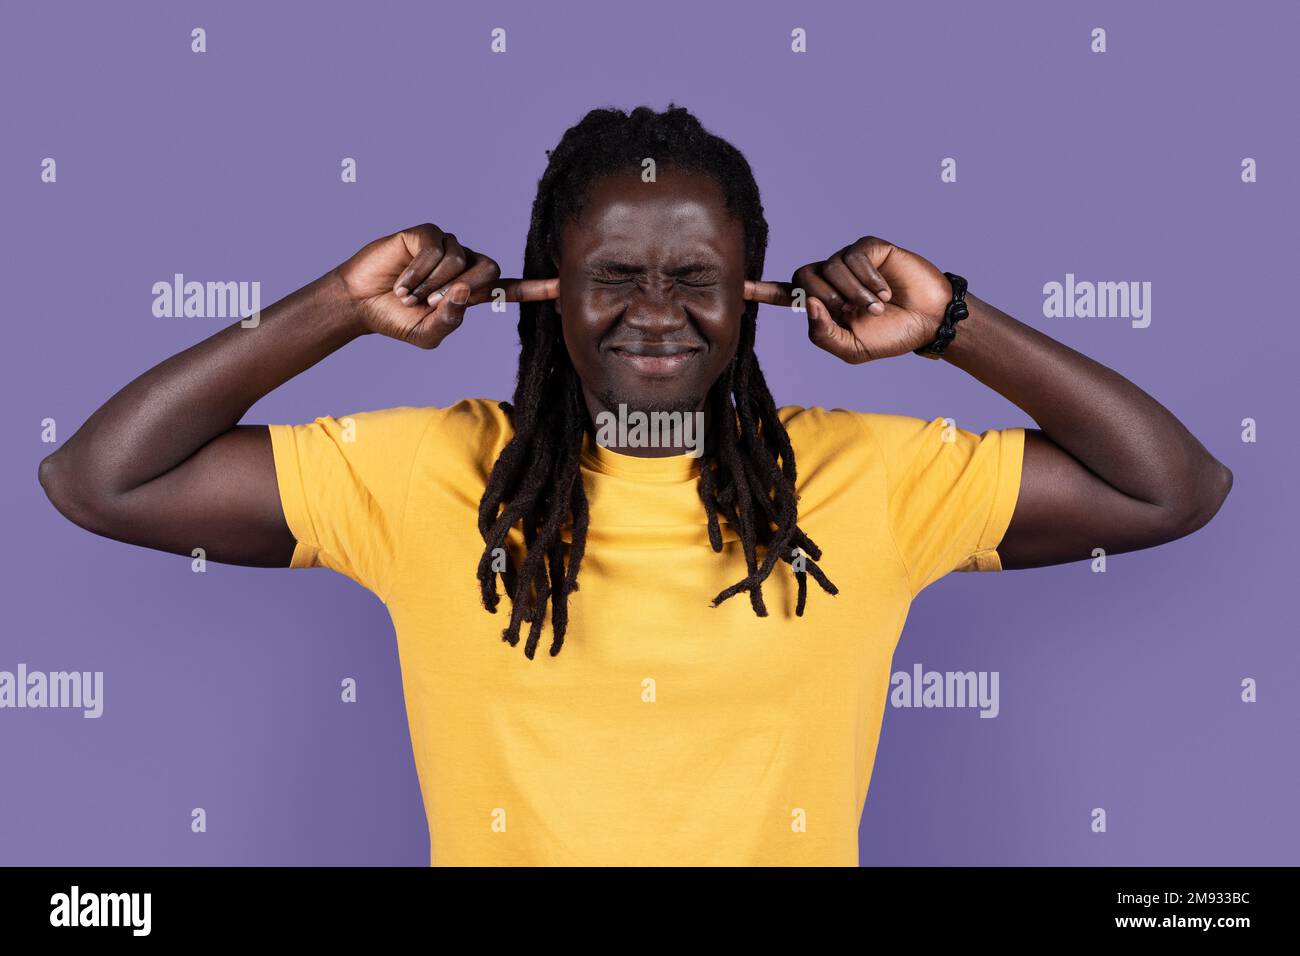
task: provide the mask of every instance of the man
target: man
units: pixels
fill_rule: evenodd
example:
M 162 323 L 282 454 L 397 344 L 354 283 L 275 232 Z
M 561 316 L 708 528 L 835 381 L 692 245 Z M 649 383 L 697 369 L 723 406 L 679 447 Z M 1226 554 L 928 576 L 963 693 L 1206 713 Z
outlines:
M 1124 378 L 967 294 L 961 319 L 961 284 L 918 255 L 871 236 L 796 271 L 789 285 L 761 281 L 768 229 L 748 162 L 683 109 L 592 110 L 553 150 L 533 207 L 522 280 L 501 280 L 498 264 L 429 223 L 382 239 L 264 312 L 257 328 L 231 327 L 159 365 L 114 395 L 41 469 L 41 481 L 58 510 L 90 531 L 136 544 L 243 565 L 335 568 L 383 599 L 396 626 L 412 741 L 427 812 L 433 864 L 857 864 L 857 835 L 886 698 L 892 654 L 913 596 L 949 571 L 1032 567 L 1154 546 L 1191 533 L 1217 512 L 1232 477 L 1169 412 Z M 402 407 L 294 426 L 237 425 L 254 401 L 359 336 L 375 332 L 433 349 L 460 325 L 469 304 L 521 301 L 519 378 L 511 404 L 471 398 L 446 408 Z M 1041 428 L 968 432 L 942 420 L 774 404 L 753 351 L 759 302 L 794 305 L 806 300 L 811 343 L 853 363 L 930 349 L 1025 409 Z M 703 454 L 643 443 L 597 425 L 614 415 L 699 413 L 704 422 Z

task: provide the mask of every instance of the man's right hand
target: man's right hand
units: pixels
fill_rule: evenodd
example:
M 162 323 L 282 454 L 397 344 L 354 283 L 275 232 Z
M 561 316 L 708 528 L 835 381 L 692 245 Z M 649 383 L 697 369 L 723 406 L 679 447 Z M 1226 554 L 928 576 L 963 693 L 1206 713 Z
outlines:
M 258 326 L 231 325 L 150 369 L 116 393 L 39 467 L 40 482 L 56 509 L 80 526 L 112 539 L 183 555 L 203 546 L 210 560 L 233 564 L 282 567 L 288 565 L 296 545 L 282 508 L 270 432 L 266 426 L 238 424 L 249 408 L 266 394 L 364 333 L 376 332 L 432 349 L 460 324 L 466 305 L 492 300 L 527 301 L 558 297 L 559 279 L 500 280 L 498 265 L 429 223 L 371 242 L 345 263 L 263 310 Z
M 505 301 L 526 301 L 558 297 L 558 280 L 500 280 L 500 268 L 493 259 L 462 245 L 455 236 L 428 222 L 371 242 L 335 270 L 366 332 L 376 332 L 429 350 L 436 347 L 461 324 L 467 306 L 491 300 L 495 289 L 503 289 Z

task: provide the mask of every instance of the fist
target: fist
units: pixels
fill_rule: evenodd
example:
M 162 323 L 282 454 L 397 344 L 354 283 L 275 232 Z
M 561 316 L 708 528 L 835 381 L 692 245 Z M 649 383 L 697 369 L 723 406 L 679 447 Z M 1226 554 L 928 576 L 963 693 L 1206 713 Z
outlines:
M 880 358 L 905 354 L 933 341 L 952 296 L 951 285 L 941 271 L 921 256 L 878 238 L 869 235 L 842 249 L 827 259 L 802 266 L 793 275 L 792 286 L 805 290 L 810 342 L 846 361 L 857 364 Z
M 335 270 L 364 328 L 429 350 L 436 347 L 461 324 L 468 304 L 487 300 L 501 273 L 496 261 L 462 245 L 455 236 L 428 222 L 371 242 Z

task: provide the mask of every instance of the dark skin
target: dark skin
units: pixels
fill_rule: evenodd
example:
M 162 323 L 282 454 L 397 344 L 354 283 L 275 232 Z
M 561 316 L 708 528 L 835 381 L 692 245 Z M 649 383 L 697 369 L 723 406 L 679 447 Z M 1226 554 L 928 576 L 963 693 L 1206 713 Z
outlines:
M 596 182 L 581 220 L 563 229 L 556 280 L 501 280 L 498 264 L 429 223 L 372 242 L 340 266 L 268 308 L 255 328 L 233 325 L 156 366 L 112 396 L 39 470 L 42 484 L 55 507 L 78 525 L 110 538 L 179 554 L 203 547 L 212 561 L 257 566 L 287 566 L 295 545 L 280 506 L 268 429 L 238 422 L 258 399 L 361 335 L 378 333 L 432 350 L 460 325 L 469 306 L 503 296 L 506 301 L 557 299 L 565 339 L 592 416 L 621 402 L 641 411 L 701 409 L 709 387 L 735 354 L 744 299 L 788 307 L 804 290 L 810 342 L 853 365 L 907 354 L 934 339 L 951 291 L 939 268 L 912 252 L 870 236 L 797 270 L 788 284 L 744 279 L 743 225 L 727 215 L 718 186 L 702 174 L 661 171 L 657 183 L 644 183 L 635 172 Z M 1231 487 L 1232 476 L 1167 409 L 1120 375 L 968 294 L 970 314 L 943 358 L 1024 409 L 1040 427 L 1027 430 L 1021 490 L 1013 518 L 998 551 L 1005 568 L 1034 567 L 1090 558 L 1095 547 L 1114 554 L 1154 546 L 1196 531 L 1216 513 Z M 626 448 L 625 454 L 664 454 L 661 448 Z
M 562 292 L 557 303 L 569 355 L 583 383 L 585 401 L 593 418 L 602 411 L 615 411 L 619 403 L 644 411 L 694 411 L 703 409 L 709 390 L 737 352 L 744 290 L 744 224 L 725 215 L 717 186 L 707 177 L 666 172 L 653 184 L 642 183 L 639 176 L 608 177 L 593 184 L 581 221 L 564 226 L 558 271 Z M 672 448 L 632 447 L 618 449 L 629 454 L 674 455 Z

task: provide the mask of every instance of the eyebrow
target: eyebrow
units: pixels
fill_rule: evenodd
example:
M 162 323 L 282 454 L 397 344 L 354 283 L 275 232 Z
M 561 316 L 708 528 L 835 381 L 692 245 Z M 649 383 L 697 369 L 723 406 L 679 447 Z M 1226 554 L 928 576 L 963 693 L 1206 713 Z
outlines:
M 614 259 L 599 259 L 591 261 L 588 267 L 592 270 L 620 274 L 643 274 L 645 270 L 643 266 Z M 669 275 L 677 276 L 700 272 L 715 271 L 721 267 L 718 263 L 704 260 L 698 260 L 685 263 L 667 271 Z

